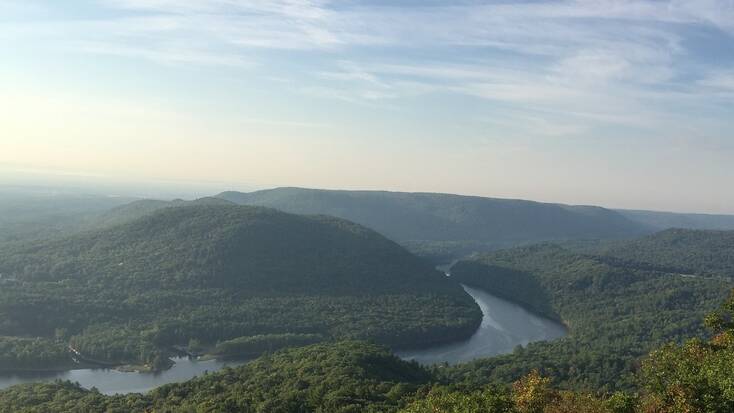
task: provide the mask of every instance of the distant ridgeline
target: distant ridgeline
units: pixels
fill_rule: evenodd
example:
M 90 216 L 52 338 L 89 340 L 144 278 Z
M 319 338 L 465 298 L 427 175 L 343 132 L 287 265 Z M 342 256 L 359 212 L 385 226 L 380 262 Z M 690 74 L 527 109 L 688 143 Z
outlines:
M 621 214 L 630 219 L 644 224 L 656 229 L 661 230 L 676 228 L 707 230 L 734 230 L 734 215 L 677 213 L 653 211 L 635 210 L 616 210 Z
M 292 213 L 305 214 L 324 214 L 344 218 L 371 228 L 404 245 L 418 254 L 432 257 L 438 262 L 477 251 L 482 251 L 552 240 L 585 239 L 614 239 L 638 236 L 653 231 L 649 226 L 631 220 L 614 211 L 599 207 L 552 204 L 529 201 L 427 193 L 409 193 L 374 191 L 346 191 L 291 188 L 280 188 L 249 193 L 225 192 L 216 196 L 239 204 L 266 206 Z
M 633 374 L 639 363 L 639 358 L 652 349 L 668 342 L 703 334 L 703 315 L 717 306 L 731 289 L 734 276 L 734 232 L 724 232 L 671 230 L 637 240 L 621 241 L 584 248 L 586 254 L 549 244 L 518 248 L 479 255 L 456 264 L 452 269 L 452 279 L 510 299 L 551 318 L 563 320 L 570 328 L 569 335 L 555 342 L 533 343 L 509 355 L 477 361 L 445 370 L 451 379 L 474 384 L 507 383 L 535 368 L 565 388 L 622 389 L 635 387 Z
M 0 251 L 0 369 L 68 368 L 67 343 L 89 360 L 115 364 L 142 364 L 163 366 L 172 346 L 190 346 L 201 352 L 254 354 L 292 344 L 299 345 L 330 339 L 365 339 L 395 347 L 427 345 L 471 335 L 482 318 L 479 308 L 460 286 L 393 242 L 371 230 L 345 220 L 322 216 L 297 216 L 262 207 L 229 205 L 220 199 L 164 207 L 149 201 L 132 205 L 139 209 L 123 220 L 119 209 L 98 229 L 59 239 L 5 245 Z
M 34 193 L 19 193 L 5 189 L 0 185 L 0 243 L 33 239 L 39 239 L 71 233 L 85 226 L 87 219 L 119 206 L 130 203 L 133 198 L 95 196 Z
M 131 221 L 159 209 L 173 206 L 227 204 L 232 203 L 270 207 L 297 214 L 320 214 L 340 217 L 376 230 L 420 255 L 442 264 L 475 252 L 483 252 L 547 241 L 598 240 L 627 239 L 671 228 L 734 230 L 734 215 L 685 214 L 652 211 L 614 210 L 590 206 L 573 206 L 529 201 L 428 193 L 408 193 L 377 191 L 344 191 L 291 188 L 279 188 L 248 193 L 225 192 L 214 197 L 191 201 L 133 200 L 129 198 L 103 196 L 18 194 L 0 189 L 0 243 L 66 236 L 84 230 L 94 230 Z

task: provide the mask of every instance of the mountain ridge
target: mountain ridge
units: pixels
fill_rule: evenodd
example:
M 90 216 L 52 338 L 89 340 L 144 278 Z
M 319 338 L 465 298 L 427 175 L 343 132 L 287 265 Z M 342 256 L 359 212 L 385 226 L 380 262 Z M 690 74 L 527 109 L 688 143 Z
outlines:
M 633 237 L 651 232 L 650 228 L 630 220 L 615 211 L 600 207 L 566 205 L 522 200 L 421 192 L 409 193 L 404 192 L 328 190 L 288 187 L 244 193 L 231 191 L 219 194 L 215 197 L 241 204 L 266 206 L 292 213 L 307 214 L 326 214 L 350 220 L 371 228 L 403 244 L 444 248 L 451 243 L 453 252 L 466 254 L 473 251 L 501 248 L 543 241 L 574 239 L 619 238 Z

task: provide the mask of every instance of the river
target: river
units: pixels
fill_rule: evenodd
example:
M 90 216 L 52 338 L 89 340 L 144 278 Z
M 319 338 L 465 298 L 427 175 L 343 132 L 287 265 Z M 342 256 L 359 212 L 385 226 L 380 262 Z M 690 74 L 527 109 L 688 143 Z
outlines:
M 95 387 L 101 392 L 107 395 L 133 393 L 142 393 L 165 384 L 186 381 L 194 377 L 219 370 L 227 366 L 236 366 L 245 362 L 226 362 L 215 360 L 198 360 L 186 358 L 174 358 L 175 365 L 166 371 L 151 373 L 123 372 L 112 369 L 80 369 L 61 372 L 27 372 L 10 374 L 4 373 L 0 376 L 0 389 L 23 383 L 38 382 L 49 382 L 59 379 L 79 383 L 82 387 L 89 388 Z
M 483 317 L 480 327 L 469 339 L 455 343 L 412 351 L 401 351 L 396 354 L 404 359 L 415 360 L 422 364 L 432 364 L 445 363 L 453 364 L 470 361 L 474 359 L 493 356 L 512 352 L 516 346 L 524 346 L 531 342 L 558 339 L 566 334 L 566 328 L 560 323 L 533 314 L 516 304 L 475 288 L 463 286 L 467 293 L 471 295 L 480 307 Z
M 469 339 L 456 343 L 419 350 L 397 352 L 399 356 L 405 359 L 415 360 L 423 364 L 433 364 L 446 362 L 452 364 L 512 352 L 515 347 L 536 341 L 556 339 L 566 334 L 566 329 L 561 324 L 535 315 L 513 303 L 477 289 L 465 286 L 463 288 L 475 299 L 483 313 L 483 319 L 479 328 Z M 55 373 L 24 373 L 0 375 L 0 389 L 23 383 L 46 381 L 52 381 L 58 379 L 80 383 L 85 388 L 95 387 L 104 394 L 121 394 L 137 392 L 145 392 L 165 384 L 185 381 L 208 372 L 213 372 L 228 366 L 235 366 L 243 362 L 225 362 L 214 360 L 199 361 L 186 358 L 176 358 L 174 367 L 163 372 L 151 373 L 122 372 L 112 369 L 81 369 Z

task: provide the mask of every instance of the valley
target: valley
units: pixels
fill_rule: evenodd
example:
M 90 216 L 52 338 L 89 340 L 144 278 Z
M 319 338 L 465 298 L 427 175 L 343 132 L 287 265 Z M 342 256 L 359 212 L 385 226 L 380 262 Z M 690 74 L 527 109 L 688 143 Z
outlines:
M 478 290 L 465 287 L 482 311 L 483 315 L 482 323 L 468 339 L 459 339 L 456 343 L 440 344 L 415 350 L 402 350 L 395 353 L 404 360 L 414 360 L 425 365 L 466 362 L 474 359 L 512 352 L 515 347 L 527 345 L 529 342 L 555 339 L 565 334 L 565 327 L 556 323 L 529 313 L 517 305 Z M 200 359 L 183 357 L 173 358 L 174 365 L 169 369 L 157 372 L 122 371 L 101 367 L 80 369 L 76 368 L 63 372 L 32 372 L 0 373 L 0 390 L 18 384 L 66 380 L 80 384 L 84 388 L 89 389 L 93 387 L 106 395 L 145 392 L 166 384 L 180 382 L 199 376 L 206 372 L 212 373 L 227 367 L 237 366 L 248 361 L 237 355 L 220 360 L 211 355 Z M 288 343 L 289 346 L 301 346 L 294 343 Z
M 734 0 L 0 0 L 0 413 L 734 413 L 734 136 Z
M 70 364 L 67 343 L 90 360 L 97 360 L 112 365 L 145 365 L 154 370 L 165 368 L 173 346 L 204 345 L 223 355 L 254 355 L 286 345 L 336 339 L 372 340 L 395 348 L 438 343 L 470 336 L 481 322 L 481 310 L 459 286 L 391 241 L 366 228 L 335 218 L 297 216 L 265 208 L 227 205 L 197 205 L 162 209 L 130 223 L 50 241 L 14 244 L 0 250 L 0 272 L 7 278 L 0 293 L 0 345 L 7 349 L 0 358 L 0 370 L 65 369 Z M 226 343 L 239 338 L 239 345 Z
M 410 241 L 396 242 L 363 225 L 324 215 L 300 215 L 261 206 L 242 205 L 217 197 L 192 201 L 136 201 L 99 212 L 83 220 L 84 225 L 45 239 L 18 239 L 0 244 L 0 370 L 0 400 L 19 409 L 28 404 L 23 392 L 54 395 L 50 400 L 32 402 L 55 412 L 57 401 L 123 411 L 175 411 L 173 399 L 195 406 L 213 402 L 219 412 L 255 408 L 259 411 L 287 412 L 304 404 L 329 412 L 406 410 L 439 397 L 487 397 L 501 404 L 511 399 L 507 385 L 533 379 L 532 374 L 552 378 L 557 394 L 627 394 L 641 390 L 640 365 L 653 350 L 694 337 L 708 337 L 702 320 L 724 300 L 732 286 L 731 233 L 723 231 L 671 230 L 628 238 L 578 239 L 533 242 L 516 240 L 504 247 L 471 241 L 478 250 L 467 256 L 455 249 L 421 257 L 409 253 Z M 301 352 L 340 361 L 323 377 L 317 371 L 279 385 L 289 396 L 256 391 L 267 378 L 307 362 Z M 225 400 L 205 389 L 212 383 L 226 393 Z M 312 393 L 313 380 L 324 380 L 319 397 Z M 313 369 L 330 368 L 327 361 L 314 361 Z M 440 255 L 452 263 L 433 267 Z M 52 382 L 58 379 L 76 382 L 81 386 Z M 333 374 L 340 374 L 346 384 L 333 381 Z M 206 356 L 181 359 L 184 353 Z

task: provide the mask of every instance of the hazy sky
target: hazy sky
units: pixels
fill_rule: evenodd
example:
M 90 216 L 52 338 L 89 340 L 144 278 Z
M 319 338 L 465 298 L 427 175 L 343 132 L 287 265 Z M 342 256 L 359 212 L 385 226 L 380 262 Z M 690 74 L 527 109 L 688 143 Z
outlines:
M 302 0 L 0 0 L 0 179 L 10 180 L 21 171 L 48 171 L 129 181 L 160 180 L 215 182 L 227 185 L 294 186 L 434 191 L 635 208 L 734 213 L 734 0 L 627 1 L 623 0 L 554 1 Z

